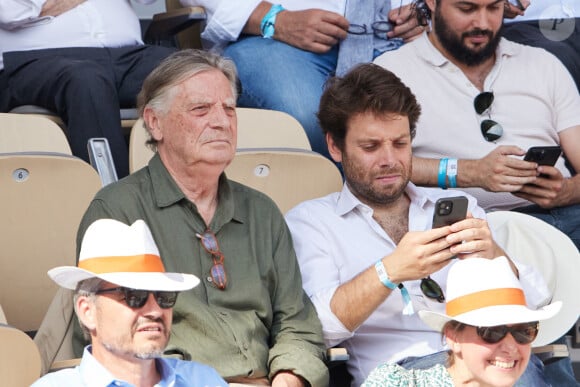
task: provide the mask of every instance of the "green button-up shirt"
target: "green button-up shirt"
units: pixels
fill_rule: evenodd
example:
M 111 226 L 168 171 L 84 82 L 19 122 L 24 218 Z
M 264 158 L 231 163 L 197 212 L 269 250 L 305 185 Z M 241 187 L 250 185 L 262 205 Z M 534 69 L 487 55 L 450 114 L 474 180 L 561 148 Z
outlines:
M 82 220 L 77 237 L 77 247 L 91 222 L 101 218 L 112 218 L 130 224 L 141 218 L 149 225 L 168 272 L 193 273 L 201 279 L 200 285 L 189 291 L 181 293 L 174 308 L 172 333 L 167 352 L 181 352 L 185 358 L 211 365 L 224 377 L 245 376 L 255 378 L 267 376 L 271 378 L 280 370 L 289 370 L 303 377 L 313 386 L 327 386 L 328 372 L 323 360 L 324 347 L 320 323 L 313 306 L 303 291 L 301 278 L 290 234 L 282 215 L 273 201 L 266 195 L 221 176 L 219 181 L 217 209 L 210 225 L 206 225 L 193 203 L 181 192 L 157 154 L 146 167 L 118 182 L 104 187 L 94 198 Z M 195 235 L 209 228 L 215 234 L 225 258 L 224 264 L 227 275 L 227 288 L 221 291 L 212 284 L 209 272 L 214 261 Z

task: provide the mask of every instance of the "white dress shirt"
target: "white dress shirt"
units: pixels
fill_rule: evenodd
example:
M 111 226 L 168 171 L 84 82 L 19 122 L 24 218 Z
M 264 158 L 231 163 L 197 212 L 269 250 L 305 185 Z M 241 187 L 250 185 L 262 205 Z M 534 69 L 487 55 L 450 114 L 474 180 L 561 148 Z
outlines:
M 45 0 L 0 0 L 0 71 L 3 67 L 2 53 L 6 52 L 68 47 L 118 47 L 142 44 L 141 32 L 139 20 L 128 0 L 87 0 L 74 8 L 56 17 L 39 17 Z M 150 4 L 156 0 L 135 0 L 141 3 Z
M 511 19 L 505 19 L 506 23 L 530 20 L 561 19 L 564 18 L 575 18 L 580 17 L 580 0 L 534 0 L 525 11 L 524 15 Z
M 432 330 L 420 320 L 418 314 L 402 315 L 403 303 L 400 291 L 396 289 L 371 315 L 364 323 L 353 332 L 349 331 L 330 310 L 330 302 L 337 288 L 393 251 L 397 246 L 373 218 L 373 209 L 358 200 L 345 185 L 342 191 L 302 203 L 288 212 L 285 218 L 291 231 L 303 279 L 303 286 L 314 304 L 322 323 L 325 340 L 328 348 L 341 343 L 349 352 L 348 370 L 354 378 L 352 385 L 358 387 L 377 365 L 384 362 L 395 362 L 407 357 L 428 355 L 444 349 L 441 333 Z M 468 210 L 477 218 L 485 218 L 485 213 L 476 203 L 475 199 L 458 191 L 418 187 L 409 182 L 406 192 L 411 201 L 409 211 L 409 231 L 421 231 L 430 229 L 436 200 L 441 197 L 465 195 L 469 200 Z M 528 266 L 517 264 L 529 305 L 536 306 L 549 300 L 549 292 L 541 275 Z M 404 282 L 411 296 L 415 311 L 427 309 L 444 313 L 444 305 L 425 298 L 419 288 L 420 280 Z M 445 290 L 449 265 L 430 276 Z

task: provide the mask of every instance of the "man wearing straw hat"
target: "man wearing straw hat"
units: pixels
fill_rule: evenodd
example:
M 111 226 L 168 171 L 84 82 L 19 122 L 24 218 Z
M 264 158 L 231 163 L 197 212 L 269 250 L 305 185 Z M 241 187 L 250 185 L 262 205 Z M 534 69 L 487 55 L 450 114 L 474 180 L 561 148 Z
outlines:
M 197 286 L 200 280 L 192 274 L 170 273 L 166 272 L 150 230 L 143 220 L 137 220 L 130 226 L 112 219 L 100 219 L 90 225 L 83 238 L 78 267 L 65 266 L 52 269 L 48 272 L 49 276 L 62 287 L 75 290 L 74 307 L 84 334 L 92 343 L 85 348 L 80 366 L 48 374 L 35 383 L 34 387 L 49 386 L 86 386 L 90 385 L 145 386 L 228 386 L 212 367 L 197 363 L 161 357 L 169 339 L 172 321 L 172 312 L 179 293 Z

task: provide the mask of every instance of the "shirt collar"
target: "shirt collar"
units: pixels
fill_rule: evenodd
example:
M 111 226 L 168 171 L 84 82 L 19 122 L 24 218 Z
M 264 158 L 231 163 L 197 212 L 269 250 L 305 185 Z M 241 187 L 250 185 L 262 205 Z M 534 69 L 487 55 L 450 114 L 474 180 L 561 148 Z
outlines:
M 87 387 L 99 387 L 108 386 L 106 387 L 130 386 L 131 384 L 115 378 L 104 366 L 93 357 L 92 352 L 92 346 L 88 345 L 84 350 L 82 359 L 79 368 L 79 372 L 84 383 Z M 155 360 L 157 368 L 160 368 L 161 380 L 156 386 L 172 386 L 175 384 L 176 376 L 175 369 L 160 358 Z
M 337 215 L 342 216 L 352 211 L 358 207 L 372 209 L 371 207 L 361 202 L 350 190 L 346 182 L 338 196 L 335 212 L 336 211 Z M 423 208 L 430 203 L 434 203 L 422 190 L 411 182 L 410 181 L 405 189 L 405 192 L 411 201 L 411 205 Z
M 161 160 L 157 152 L 149 162 L 148 167 L 150 175 L 156 203 L 159 208 L 167 207 L 187 199 Z M 224 172 L 219 178 L 218 187 L 218 205 L 210 226 L 212 232 L 217 232 L 221 227 L 232 219 L 237 221 L 243 223 L 242 215 L 235 210 L 234 194 L 231 183 L 227 178 Z

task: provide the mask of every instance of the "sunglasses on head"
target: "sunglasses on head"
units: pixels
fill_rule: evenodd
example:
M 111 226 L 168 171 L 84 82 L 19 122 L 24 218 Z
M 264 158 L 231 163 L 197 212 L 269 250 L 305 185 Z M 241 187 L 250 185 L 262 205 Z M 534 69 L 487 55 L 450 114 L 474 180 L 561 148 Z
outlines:
M 486 141 L 491 142 L 495 141 L 500 138 L 503 134 L 503 128 L 500 124 L 493 120 L 492 120 L 490 115 L 489 110 L 494 100 L 494 96 L 493 92 L 482 92 L 475 97 L 474 102 L 474 107 L 477 114 L 481 115 L 487 112 L 489 119 L 485 119 L 481 122 L 480 126 L 481 132 L 483 136 Z
M 175 304 L 177 299 L 178 293 L 177 291 L 153 291 L 134 289 L 123 287 L 114 287 L 116 288 L 101 289 L 95 292 L 95 294 L 116 293 L 123 293 L 125 303 L 131 308 L 137 309 L 143 307 L 146 303 L 150 293 L 152 293 L 159 307 L 165 309 L 172 308 Z
M 423 294 L 428 298 L 438 302 L 442 304 L 445 300 L 444 293 L 439 284 L 429 276 L 422 279 L 420 284 L 420 288 Z
M 537 321 L 528 323 L 518 324 L 510 326 L 503 325 L 490 327 L 476 327 L 477 334 L 485 343 L 493 344 L 497 343 L 504 339 L 509 332 L 518 344 L 529 344 L 537 337 L 539 325 Z
M 202 234 L 196 234 L 205 250 L 212 256 L 213 264 L 210 270 L 211 281 L 219 290 L 225 290 L 227 285 L 227 277 L 224 265 L 224 256 L 219 247 L 215 234 L 208 230 L 207 230 Z

